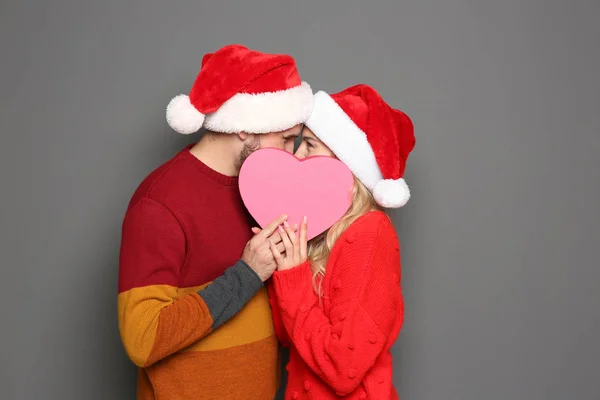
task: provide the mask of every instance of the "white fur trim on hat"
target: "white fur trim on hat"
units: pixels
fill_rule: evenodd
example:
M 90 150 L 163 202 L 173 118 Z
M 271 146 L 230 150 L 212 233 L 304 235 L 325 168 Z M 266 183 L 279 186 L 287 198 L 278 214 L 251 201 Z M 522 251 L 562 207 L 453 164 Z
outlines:
M 311 129 L 318 138 L 327 145 L 330 149 L 341 161 L 345 163 L 354 174 L 371 192 L 377 183 L 383 179 L 374 153 L 365 134 L 327 93 L 320 91 L 314 95 L 314 104 L 312 113 L 306 122 L 306 126 Z
M 385 208 L 398 208 L 404 206 L 408 201 L 410 197 L 410 191 L 408 186 L 403 178 L 395 180 L 391 179 L 385 179 L 378 182 L 373 191 L 373 196 L 379 205 Z
M 239 93 L 228 100 L 215 112 L 206 115 L 205 128 L 214 132 L 227 133 L 237 133 L 241 132 L 258 133 L 281 132 L 306 121 L 312 110 L 313 104 L 313 93 L 308 83 L 302 81 L 301 85 L 289 89 L 272 92 L 252 94 L 246 93 Z
M 286 90 L 256 94 L 238 93 L 227 101 L 216 111 L 207 115 L 204 126 L 209 130 L 222 133 L 234 133 L 245 132 L 258 134 L 283 131 L 306 121 L 313 108 L 313 93 L 308 83 L 302 81 L 301 85 Z
M 180 94 L 173 98 L 169 103 L 166 110 L 166 116 L 168 124 L 177 132 L 183 134 L 189 134 L 197 132 L 202 126 L 206 116 L 200 112 L 191 104 L 189 96 L 184 94 Z

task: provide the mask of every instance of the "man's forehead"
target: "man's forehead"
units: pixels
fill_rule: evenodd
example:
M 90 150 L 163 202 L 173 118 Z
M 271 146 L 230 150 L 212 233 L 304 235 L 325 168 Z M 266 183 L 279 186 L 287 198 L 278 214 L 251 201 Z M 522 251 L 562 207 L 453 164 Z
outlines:
M 284 131 L 281 133 L 283 137 L 295 137 L 300 136 L 304 128 L 304 125 L 302 124 L 300 125 L 299 125 L 289 129 L 289 130 Z

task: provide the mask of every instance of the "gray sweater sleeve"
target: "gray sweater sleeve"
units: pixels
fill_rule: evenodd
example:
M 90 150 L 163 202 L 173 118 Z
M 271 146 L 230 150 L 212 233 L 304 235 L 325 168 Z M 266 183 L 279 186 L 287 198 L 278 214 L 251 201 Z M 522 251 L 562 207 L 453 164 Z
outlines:
M 227 269 L 224 274 L 216 279 L 210 284 L 198 292 L 207 305 L 212 317 L 213 321 L 212 329 L 214 330 L 229 320 L 243 308 L 254 296 L 263 285 L 262 281 L 258 275 L 243 261 L 239 260 L 235 265 Z

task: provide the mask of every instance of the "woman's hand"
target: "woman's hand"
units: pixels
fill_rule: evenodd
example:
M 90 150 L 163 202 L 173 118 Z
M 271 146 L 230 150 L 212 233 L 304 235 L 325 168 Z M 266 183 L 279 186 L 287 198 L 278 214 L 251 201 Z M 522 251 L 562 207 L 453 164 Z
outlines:
M 277 270 L 281 271 L 293 268 L 303 263 L 307 260 L 307 220 L 305 216 L 301 224 L 299 238 L 287 222 L 284 222 L 284 227 L 279 226 L 279 232 L 286 253 L 282 255 L 274 241 L 270 239 L 270 246 L 277 266 Z

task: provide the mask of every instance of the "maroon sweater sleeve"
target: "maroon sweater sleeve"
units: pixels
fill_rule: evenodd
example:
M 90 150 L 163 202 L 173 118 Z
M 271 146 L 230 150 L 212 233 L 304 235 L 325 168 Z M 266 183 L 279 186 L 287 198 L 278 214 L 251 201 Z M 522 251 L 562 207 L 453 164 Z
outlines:
M 339 240 L 342 247 L 337 254 L 344 254 L 336 259 L 331 256 L 326 269 L 333 271 L 330 295 L 331 307 L 329 315 L 325 314 L 312 285 L 310 266 L 308 262 L 290 270 L 274 273 L 274 286 L 281 310 L 282 322 L 294 345 L 305 363 L 340 396 L 348 395 L 356 389 L 381 352 L 395 340 L 403 321 L 403 303 L 400 286 L 400 261 L 397 238 L 391 223 L 376 214 L 357 221 L 360 234 L 351 241 Z
M 118 304 L 120 333 L 125 348 L 132 361 L 140 367 L 147 367 L 203 338 L 238 312 L 262 286 L 260 278 L 244 263 L 240 261 L 226 270 L 224 274 L 198 292 L 193 292 L 184 296 L 179 295 L 180 272 L 186 258 L 186 240 L 184 232 L 175 217 L 168 208 L 159 202 L 149 198 L 140 200 L 128 210 L 123 223 L 120 259 Z

